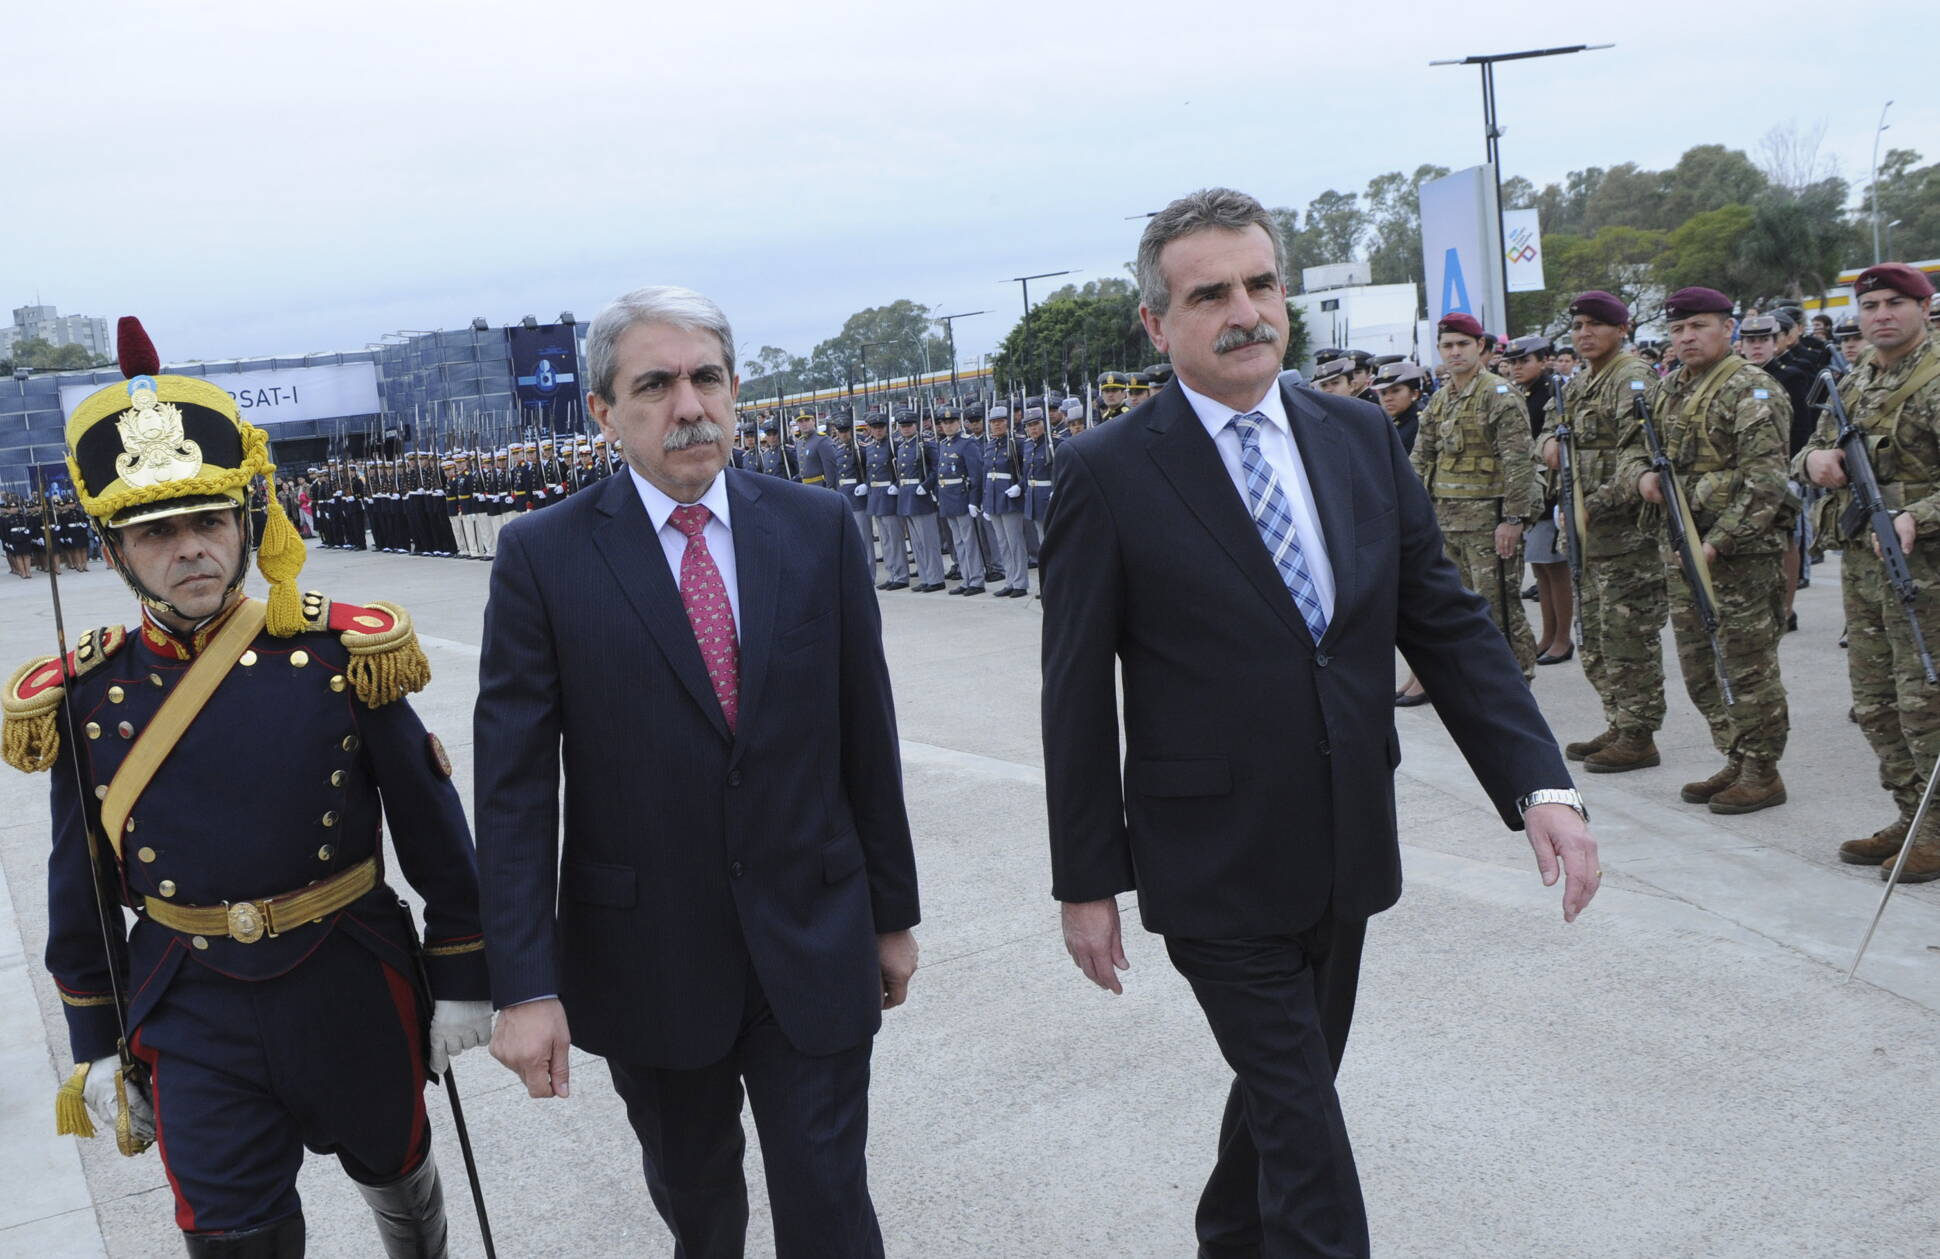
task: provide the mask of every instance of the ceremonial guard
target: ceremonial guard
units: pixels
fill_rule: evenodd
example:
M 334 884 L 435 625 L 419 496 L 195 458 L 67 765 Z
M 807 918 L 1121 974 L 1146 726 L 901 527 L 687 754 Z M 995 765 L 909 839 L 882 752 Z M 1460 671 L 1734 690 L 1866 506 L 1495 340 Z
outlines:
M 1660 554 L 1661 514 L 1653 507 L 1646 513 L 1632 486 L 1618 476 L 1623 440 L 1634 427 L 1636 385 L 1650 386 L 1657 378 L 1648 364 L 1625 345 L 1631 314 L 1622 301 L 1604 290 L 1580 293 L 1569 306 L 1572 344 L 1584 363 L 1550 402 L 1539 444 L 1545 464 L 1561 474 L 1563 446 L 1557 428 L 1567 420 L 1573 497 L 1581 502 L 1580 656 L 1583 672 L 1599 698 L 1605 725 L 1603 732 L 1565 747 L 1566 756 L 1596 773 L 1616 773 L 1658 766 L 1662 757 L 1653 740 L 1666 712 L 1661 638 L 1668 615 L 1665 566 Z M 1576 510 L 1574 502 L 1564 501 L 1561 511 Z
M 916 593 L 931 593 L 945 589 L 937 500 L 937 448 L 934 442 L 919 435 L 918 415 L 906 409 L 897 418 L 899 436 L 894 448 L 896 512 L 908 536 L 917 571 L 917 582 L 911 589 Z
M 499 531 L 512 508 L 511 482 L 508 449 L 498 447 L 484 464 L 479 481 L 480 500 L 485 508 L 483 523 L 486 554 L 495 556 Z
M 779 422 L 771 418 L 762 422 L 760 429 L 759 461 L 756 470 L 766 475 L 792 480 L 793 462 L 781 438 Z
M 369 479 L 362 463 L 347 466 L 345 511 L 346 515 L 346 541 L 350 549 L 361 551 L 368 549 L 367 505 L 370 495 Z
M 513 510 L 518 513 L 534 510 L 540 505 L 542 486 L 537 468 L 532 459 L 533 446 L 527 442 L 513 442 L 510 447 L 512 466 L 510 470 L 511 497 Z
M 1036 544 L 1049 514 L 1057 448 L 1063 442 L 1048 430 L 1042 408 L 1027 407 L 1025 413 L 1025 437 L 1022 466 L 1023 494 L 1022 498 L 1027 553 L 1034 555 Z M 1035 565 L 1034 557 L 1028 563 Z
M 954 409 L 939 410 L 937 422 L 940 434 L 937 444 L 937 507 L 950 532 L 952 551 L 961 580 L 952 595 L 977 595 L 985 590 L 984 556 L 976 526 L 982 513 L 983 481 L 983 454 L 979 443 L 960 433 L 960 421 Z
M 1127 400 L 1127 392 L 1130 382 L 1129 374 L 1121 371 L 1109 370 L 1099 374 L 1096 381 L 1102 408 L 1098 416 L 1100 422 L 1116 418 L 1130 410 Z
M 473 470 L 471 456 L 462 452 L 457 457 L 457 469 L 449 484 L 448 491 L 456 506 L 459 548 L 461 553 L 474 558 L 487 558 L 489 554 L 484 523 L 486 516 L 480 474 Z
M 837 479 L 839 471 L 834 443 L 827 437 L 817 431 L 814 411 L 803 410 L 796 418 L 796 430 L 795 463 L 799 480 L 802 484 L 821 486 L 832 489 L 840 488 Z
M 557 456 L 555 442 L 551 437 L 540 438 L 538 445 L 537 475 L 540 485 L 536 501 L 538 506 L 546 506 L 558 502 L 566 496 L 566 473 Z
M 864 449 L 867 513 L 874 523 L 881 547 L 885 580 L 876 586 L 881 591 L 905 589 L 910 585 L 905 521 L 898 515 L 895 453 L 887 437 L 887 419 L 879 412 L 871 412 L 867 420 L 872 439 Z
M 1690 544 L 1708 570 L 1719 626 L 1715 636 L 1708 634 L 1677 554 L 1666 549 L 1670 617 L 1687 694 L 1703 716 L 1726 765 L 1709 779 L 1684 785 L 1680 798 L 1720 813 L 1746 813 L 1784 803 L 1787 795 L 1777 767 L 1786 745 L 1789 715 L 1778 659 L 1782 596 L 1781 555 L 1792 512 L 1786 455 L 1790 404 L 1768 375 L 1732 351 L 1732 304 L 1717 290 L 1693 286 L 1674 293 L 1666 301 L 1665 316 L 1680 367 L 1645 390 L 1656 431 L 1692 513 Z M 1628 490 L 1661 507 L 1666 493 L 1640 425 L 1634 425 L 1625 440 L 1620 474 Z M 1735 702 L 1726 704 L 1718 673 L 1725 673 Z
M 1541 514 L 1541 488 L 1534 464 L 1529 418 L 1522 401 L 1505 379 L 1481 367 L 1483 331 L 1472 315 L 1455 312 L 1438 322 L 1437 349 L 1450 370 L 1449 387 L 1438 392 L 1425 407 L 1411 461 L 1433 500 L 1447 553 L 1469 588 L 1486 599 L 1526 678 L 1533 679 L 1536 655 L 1534 639 L 1515 589 L 1521 578 L 1521 539 L 1524 528 Z
M 270 584 L 267 604 L 242 594 L 252 542 L 242 505 L 251 477 L 273 478 L 264 432 L 243 421 L 228 393 L 201 378 L 166 376 L 138 322 L 125 318 L 116 337 L 126 379 L 78 403 L 67 424 L 68 463 L 81 504 L 100 530 L 107 558 L 143 604 L 139 626 L 89 629 L 66 656 L 37 658 L 15 672 L 4 693 L 4 758 L 20 770 L 53 770 L 47 963 L 61 994 L 76 1068 L 57 1098 L 60 1131 L 91 1136 L 90 1112 L 112 1128 L 124 1154 L 158 1143 L 189 1255 L 279 1259 L 303 1254 L 304 1225 L 296 1185 L 304 1149 L 335 1154 L 376 1214 L 387 1256 L 444 1256 L 445 1214 L 422 1096 L 427 1073 L 491 1034 L 472 845 L 444 752 L 403 699 L 429 679 L 408 615 L 390 604 L 346 605 L 295 588 L 306 548 L 277 505 L 271 505 L 257 563 Z M 424 945 L 382 870 L 385 821 L 406 874 L 427 902 Z
M 992 523 L 1003 571 L 1004 587 L 996 593 L 998 598 L 1027 598 L 1029 594 L 1029 569 L 1024 524 L 1024 464 L 1022 444 L 1009 430 L 1009 407 L 999 403 L 988 410 L 989 438 L 985 441 L 983 515 Z
M 861 454 L 854 440 L 853 423 L 847 408 L 838 408 L 829 420 L 833 436 L 826 459 L 831 461 L 825 474 L 825 482 L 843 495 L 873 560 L 873 548 L 867 510 L 867 487 L 863 483 L 863 468 Z
M 1835 419 L 1827 412 L 1795 463 L 1798 474 L 1830 492 L 1821 505 L 1822 532 L 1843 546 L 1842 577 L 1854 714 L 1880 764 L 1880 781 L 1892 795 L 1899 817 L 1868 837 L 1846 842 L 1838 848 L 1841 861 L 1879 865 L 1889 875 L 1930 774 L 1940 759 L 1940 687 L 1928 682 L 1909 616 L 1873 544 L 1870 522 L 1853 509 L 1845 452 L 1837 445 Z M 1918 595 L 1909 608 L 1930 651 L 1940 639 L 1940 615 L 1934 602 L 1940 589 L 1940 365 L 1940 350 L 1921 316 L 1935 289 L 1922 271 L 1891 262 L 1863 271 L 1853 284 L 1860 327 L 1870 348 L 1839 388 L 1849 420 L 1866 435 L 1881 493 Z M 1900 881 L 1922 882 L 1940 878 L 1940 822 L 1930 810 L 1899 874 Z

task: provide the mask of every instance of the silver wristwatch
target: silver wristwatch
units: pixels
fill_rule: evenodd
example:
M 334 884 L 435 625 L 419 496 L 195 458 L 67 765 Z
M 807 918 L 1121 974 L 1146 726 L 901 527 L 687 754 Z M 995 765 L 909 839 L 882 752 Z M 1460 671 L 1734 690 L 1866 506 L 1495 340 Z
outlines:
M 1579 792 L 1573 789 L 1539 789 L 1524 796 L 1516 802 L 1519 814 L 1525 814 L 1531 806 L 1543 804 L 1561 804 L 1573 809 L 1586 823 L 1589 819 L 1587 809 Z

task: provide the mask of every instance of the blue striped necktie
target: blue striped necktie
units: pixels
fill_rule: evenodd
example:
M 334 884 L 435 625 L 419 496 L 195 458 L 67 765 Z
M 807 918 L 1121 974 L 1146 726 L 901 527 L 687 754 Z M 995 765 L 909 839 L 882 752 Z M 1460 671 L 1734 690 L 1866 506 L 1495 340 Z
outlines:
M 1329 623 L 1298 537 L 1288 498 L 1277 476 L 1261 450 L 1259 431 L 1266 419 L 1259 411 L 1233 417 L 1228 424 L 1239 436 L 1248 510 L 1281 578 L 1293 598 L 1316 644 L 1323 638 Z

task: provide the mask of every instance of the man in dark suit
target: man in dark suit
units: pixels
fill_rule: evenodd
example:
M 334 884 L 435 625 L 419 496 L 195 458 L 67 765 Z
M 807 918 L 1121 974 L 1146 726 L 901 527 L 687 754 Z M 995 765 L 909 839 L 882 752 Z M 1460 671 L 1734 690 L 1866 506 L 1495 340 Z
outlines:
M 491 1049 L 537 1097 L 566 1096 L 571 1043 L 605 1057 L 641 1144 L 648 1188 L 684 1259 L 741 1256 L 748 1215 L 740 1115 L 744 1086 L 760 1131 L 779 1259 L 882 1255 L 864 1164 L 870 1050 L 884 1009 L 901 1003 L 917 962 L 918 891 L 900 776 L 894 709 L 864 546 L 837 495 L 725 467 L 737 390 L 730 325 L 712 301 L 682 288 L 644 288 L 616 300 L 589 329 L 590 411 L 608 437 L 622 443 L 628 471 L 502 532 L 486 611 L 475 724 L 476 800 L 488 961 L 499 1018 Z M 559 769 L 565 770 L 564 846 L 559 847 Z
M 1138 255 L 1143 320 L 1156 347 L 1170 355 L 1177 379 L 1125 419 L 1077 437 L 1060 450 L 1044 549 L 1043 722 L 1053 876 L 1069 952 L 1088 978 L 1116 993 L 1126 964 L 1115 896 L 1136 889 L 1143 921 L 1192 985 L 1235 1078 L 1197 1226 L 1202 1258 L 1367 1255 L 1366 1215 L 1333 1084 L 1346 1039 L 1366 918 L 1396 902 L 1401 887 L 1392 777 L 1400 752 L 1392 721 L 1393 650 L 1399 645 L 1509 827 L 1526 827 L 1546 884 L 1566 870 L 1565 919 L 1573 919 L 1597 888 L 1595 848 L 1560 754 L 1496 628 L 1445 558 L 1432 510 L 1391 426 L 1374 406 L 1277 383 L 1287 332 L 1284 250 L 1270 217 L 1251 196 L 1219 188 L 1184 197 L 1149 222 Z M 1122 671 L 1126 745 L 1121 779 L 1116 669 Z

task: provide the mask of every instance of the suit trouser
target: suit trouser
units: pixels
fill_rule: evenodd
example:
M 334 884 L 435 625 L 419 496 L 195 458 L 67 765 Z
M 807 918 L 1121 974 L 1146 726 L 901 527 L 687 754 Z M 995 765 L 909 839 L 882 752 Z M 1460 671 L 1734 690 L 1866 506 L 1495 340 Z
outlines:
M 1027 590 L 1029 585 L 1028 564 L 1024 527 L 1027 522 L 1021 512 L 1000 513 L 990 517 L 997 535 L 999 553 L 1004 571 L 1005 585 L 1008 589 Z
M 920 584 L 933 586 L 943 584 L 945 569 L 941 552 L 939 517 L 936 512 L 902 518 L 910 536 Z
M 909 578 L 908 556 L 905 545 L 907 534 L 905 518 L 890 515 L 874 516 L 881 539 L 883 554 L 882 558 L 887 580 L 907 582 Z
M 695 1070 L 662 1069 L 608 1060 L 612 1078 L 642 1145 L 644 1171 L 651 1198 L 675 1237 L 674 1259 L 739 1259 L 744 1254 L 749 1205 L 743 1167 L 745 1141 L 741 1120 L 744 1084 L 758 1130 L 772 1215 L 777 1259 L 879 1259 L 884 1250 L 868 1187 L 865 1155 L 872 1039 L 831 1055 L 811 1057 L 797 1052 L 782 1033 L 750 966 L 742 1028 L 730 1053 L 717 1063 Z
M 1351 1023 L 1365 920 L 1336 921 L 1331 914 L 1300 933 L 1235 940 L 1165 939 L 1172 962 L 1191 984 L 1226 1060 L 1236 1073 L 1222 1120 L 1217 1161 L 1200 1199 L 1196 1220 L 1200 1259 L 1366 1259 L 1370 1246 L 1362 1195 L 1334 1083 Z
M 982 589 L 985 580 L 983 554 L 975 519 L 966 515 L 946 517 L 963 588 Z

